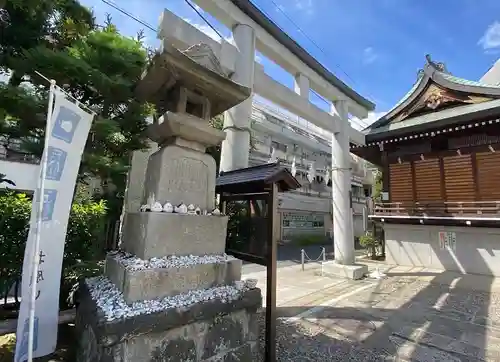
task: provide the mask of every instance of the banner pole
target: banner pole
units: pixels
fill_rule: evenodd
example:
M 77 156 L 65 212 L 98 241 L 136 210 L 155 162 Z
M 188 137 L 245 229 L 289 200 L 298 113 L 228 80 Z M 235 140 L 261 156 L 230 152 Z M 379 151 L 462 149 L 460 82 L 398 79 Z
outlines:
M 54 101 L 55 81 L 51 79 L 50 84 L 47 118 L 44 141 L 44 149 L 40 166 L 40 178 L 38 183 L 37 196 L 37 208 L 36 219 L 35 240 L 33 250 L 31 285 L 29 316 L 28 350 L 28 362 L 33 362 L 34 323 L 35 319 L 35 307 L 37 296 L 37 287 L 39 263 L 39 257 L 40 233 L 42 226 L 43 203 L 45 184 L 45 176 L 47 164 L 47 155 L 46 148 L 49 142 L 50 132 Z

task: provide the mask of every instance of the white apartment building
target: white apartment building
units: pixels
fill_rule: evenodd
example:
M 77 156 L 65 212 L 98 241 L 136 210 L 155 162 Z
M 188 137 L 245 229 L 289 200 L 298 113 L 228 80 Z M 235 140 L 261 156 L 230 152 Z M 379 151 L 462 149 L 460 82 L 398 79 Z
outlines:
M 254 148 L 250 151 L 249 167 L 268 162 L 271 158 L 279 159 L 282 164 L 291 168 L 295 158 L 296 178 L 304 185 L 300 189 L 281 195 L 279 200 L 280 236 L 282 240 L 288 240 L 298 235 L 305 234 L 325 235 L 331 232 L 332 224 L 332 202 L 331 189 L 325 179 L 327 168 L 331 163 L 330 134 L 308 122 L 261 101 L 255 96 L 252 115 L 252 130 L 254 141 Z M 0 143 L 0 171 L 16 183 L 16 189 L 27 191 L 33 190 L 36 186 L 38 171 L 38 160 L 31 156 L 23 153 L 18 143 L 10 141 L 8 150 Z M 371 192 L 374 176 L 364 160 L 352 155 L 352 191 L 354 236 L 361 236 L 366 228 L 366 196 Z M 98 192 L 100 187 L 98 180 L 90 184 L 90 191 Z M 308 173 L 314 176 L 311 183 L 308 178 Z
M 308 122 L 285 112 L 254 97 L 251 128 L 253 132 L 254 146 L 250 153 L 249 166 L 253 166 L 278 159 L 281 163 L 291 169 L 295 159 L 296 177 L 302 185 L 300 189 L 279 195 L 279 215 L 281 227 L 281 240 L 289 240 L 296 236 L 304 234 L 330 234 L 332 227 L 332 206 L 331 181 L 327 182 L 326 174 L 331 161 L 330 134 Z M 370 195 L 374 179 L 373 170 L 369 169 L 367 162 L 351 154 L 353 223 L 354 235 L 359 236 L 365 233 L 367 220 L 366 215 L 366 196 Z M 308 173 L 314 177 L 309 182 Z

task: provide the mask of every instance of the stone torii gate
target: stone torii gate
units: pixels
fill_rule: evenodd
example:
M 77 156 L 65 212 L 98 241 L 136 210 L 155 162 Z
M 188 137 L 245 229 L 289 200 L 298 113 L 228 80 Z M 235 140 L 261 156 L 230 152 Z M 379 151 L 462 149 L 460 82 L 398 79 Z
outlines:
M 222 68 L 236 82 L 250 88 L 256 93 L 287 110 L 332 133 L 332 176 L 333 222 L 335 262 L 325 264 L 324 272 L 358 279 L 366 272 L 366 267 L 355 264 L 351 201 L 350 143 L 361 145 L 365 142 L 363 134 L 350 126 L 348 119 L 349 114 L 358 118 L 365 118 L 375 106 L 338 79 L 302 48 L 248 0 L 192 0 L 201 8 L 232 30 L 232 42 L 222 39 L 218 42 L 166 9 L 162 14 L 159 35 L 160 40 L 181 49 L 200 43 L 210 46 Z M 227 136 L 222 145 L 221 170 L 227 171 L 248 167 L 250 132 L 250 120 L 252 109 L 251 97 L 225 113 L 224 126 Z M 142 195 L 142 187 L 148 157 L 152 152 L 134 154 L 128 185 L 126 209 L 137 208 Z M 256 49 L 295 77 L 295 89 L 291 90 L 265 73 L 262 65 L 255 61 Z M 325 112 L 309 101 L 310 88 L 331 102 L 331 113 Z

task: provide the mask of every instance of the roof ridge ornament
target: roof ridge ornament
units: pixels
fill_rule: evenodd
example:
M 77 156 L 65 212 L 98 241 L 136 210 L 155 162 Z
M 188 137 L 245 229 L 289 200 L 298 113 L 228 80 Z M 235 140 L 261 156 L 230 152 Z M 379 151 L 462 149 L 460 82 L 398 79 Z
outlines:
M 426 54 L 427 67 L 428 66 L 430 66 L 439 71 L 443 73 L 450 74 L 451 74 L 447 69 L 447 68 L 444 62 L 436 62 L 432 60 L 430 54 Z
M 203 43 L 198 43 L 200 44 L 195 44 L 189 47 L 185 50 L 181 52 L 186 55 L 199 64 L 216 73 L 224 77 L 228 78 L 228 74 L 224 71 L 218 59 L 210 45 Z

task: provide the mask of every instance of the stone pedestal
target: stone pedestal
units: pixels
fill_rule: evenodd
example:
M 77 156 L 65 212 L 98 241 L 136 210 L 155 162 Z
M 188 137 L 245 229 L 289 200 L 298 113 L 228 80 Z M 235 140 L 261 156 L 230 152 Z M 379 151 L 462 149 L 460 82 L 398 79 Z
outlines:
M 348 279 L 357 280 L 362 279 L 368 272 L 368 265 L 358 264 L 344 265 L 337 262 L 336 260 L 331 261 L 323 262 L 321 266 L 321 274 L 326 276 L 346 278 Z
M 143 202 L 170 203 L 177 207 L 175 212 L 161 212 L 149 207 L 150 212 L 127 210 L 120 251 L 111 252 L 106 259 L 104 276 L 89 279 L 81 283 L 79 305 L 77 309 L 77 326 L 79 346 L 77 356 L 79 362 L 240 361 L 254 361 L 258 348 L 259 333 L 256 314 L 262 303 L 260 290 L 253 285 L 241 282 L 241 260 L 224 255 L 228 218 L 215 211 L 215 188 L 216 168 L 214 159 L 205 153 L 206 147 L 217 145 L 224 139 L 225 133 L 208 126 L 208 119 L 213 116 L 212 110 L 220 113 L 239 100 L 231 96 L 231 91 L 242 93 L 242 87 L 195 63 L 193 59 L 203 60 L 191 51 L 183 53 L 173 49 L 167 49 L 144 78 L 140 88 L 146 94 L 152 88 L 166 93 L 166 95 L 151 94 L 147 97 L 157 101 L 157 108 L 163 111 L 163 116 L 148 128 L 148 135 L 161 147 L 149 158 L 144 185 Z M 191 203 L 199 212 L 186 213 L 184 208 Z M 230 100 L 220 101 L 221 94 L 228 96 Z M 206 47 L 198 47 L 203 54 L 207 53 Z M 162 109 L 162 105 L 176 109 Z M 166 70 L 169 78 L 164 80 Z
M 258 347 L 259 333 L 256 313 L 262 302 L 260 290 L 256 289 L 244 291 L 233 301 L 217 299 L 199 302 L 189 306 L 145 313 L 137 313 L 131 306 L 126 315 L 119 317 L 103 313 L 102 304 L 96 303 L 96 299 L 87 283 L 83 283 L 80 289 L 81 294 L 76 323 L 79 343 L 77 362 L 116 362 L 120 361 L 139 362 L 230 361 L 257 361 L 256 356 Z

